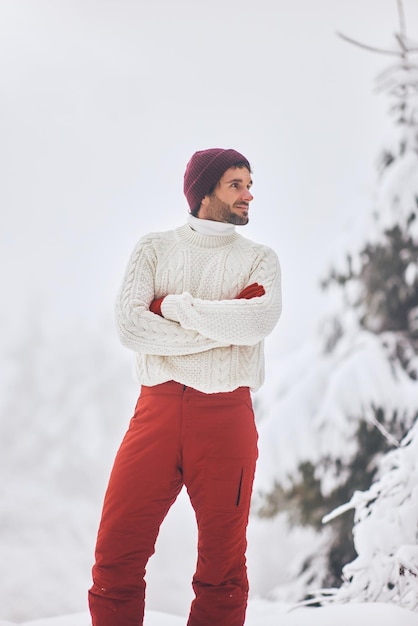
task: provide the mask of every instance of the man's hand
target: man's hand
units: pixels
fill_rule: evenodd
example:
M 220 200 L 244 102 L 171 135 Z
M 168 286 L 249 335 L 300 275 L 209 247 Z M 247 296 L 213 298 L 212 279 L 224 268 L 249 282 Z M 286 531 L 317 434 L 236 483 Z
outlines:
M 249 299 L 262 296 L 265 294 L 265 290 L 263 286 L 257 283 L 253 283 L 245 288 L 238 294 L 237 299 Z
M 165 297 L 160 297 L 162 298 L 154 299 L 151 303 L 149 309 L 152 312 L 163 317 L 161 310 L 161 305 L 164 298 Z

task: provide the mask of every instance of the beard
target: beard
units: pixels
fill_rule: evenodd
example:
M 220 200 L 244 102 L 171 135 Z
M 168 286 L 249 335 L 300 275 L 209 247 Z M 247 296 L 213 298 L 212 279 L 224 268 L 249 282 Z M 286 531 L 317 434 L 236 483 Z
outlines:
M 226 203 L 219 199 L 217 195 L 214 192 L 210 197 L 211 220 L 218 221 L 238 225 L 244 225 L 248 223 L 249 219 L 248 214 L 244 215 L 239 213 L 234 213 L 233 210 L 234 205 L 230 205 Z

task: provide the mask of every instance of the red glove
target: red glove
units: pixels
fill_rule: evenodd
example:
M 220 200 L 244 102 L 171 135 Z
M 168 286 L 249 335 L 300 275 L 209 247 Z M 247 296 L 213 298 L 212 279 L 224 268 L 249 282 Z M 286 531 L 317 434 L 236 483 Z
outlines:
M 161 305 L 164 298 L 165 297 L 160 297 L 162 298 L 154 299 L 151 303 L 149 309 L 152 312 L 163 317 L 161 310 Z
M 245 288 L 238 294 L 237 299 L 249 299 L 262 296 L 265 294 L 265 290 L 263 286 L 257 283 L 253 283 Z

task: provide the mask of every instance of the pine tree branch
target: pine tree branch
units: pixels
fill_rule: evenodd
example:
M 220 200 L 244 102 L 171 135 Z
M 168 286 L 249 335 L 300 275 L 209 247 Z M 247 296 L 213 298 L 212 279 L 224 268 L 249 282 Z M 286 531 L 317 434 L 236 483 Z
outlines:
M 322 523 L 326 524 L 331 521 L 348 511 L 367 504 L 371 498 L 367 492 L 358 491 L 356 490 L 349 501 L 337 507 L 322 518 Z
M 324 524 L 326 524 L 331 521 L 348 511 L 354 508 L 355 508 L 356 504 L 351 500 L 350 501 L 344 504 L 337 507 L 332 511 L 324 516 L 323 515 L 322 522 Z
M 353 39 L 343 34 L 344 33 L 337 32 L 337 35 L 346 41 L 357 46 L 367 50 L 383 54 L 394 56 L 401 56 L 399 52 L 395 51 L 386 50 L 367 45 Z
M 397 0 L 398 14 L 399 15 L 400 31 L 403 37 L 406 37 L 406 26 L 404 10 L 403 4 L 402 0 Z
M 395 37 L 397 40 L 404 54 L 408 53 L 409 51 L 403 39 L 403 36 L 399 35 L 400 34 L 395 33 Z
M 408 40 L 410 41 L 409 45 L 407 42 L 407 38 L 406 35 L 401 35 L 397 33 L 395 33 L 395 37 L 397 40 L 404 53 L 406 54 L 418 52 L 418 48 L 414 47 L 411 46 L 417 44 L 414 41 L 412 45 L 412 40 Z
M 418 568 L 410 561 L 403 557 L 402 558 L 398 557 L 398 562 L 400 573 L 400 575 L 405 575 L 405 572 L 407 572 L 416 578 L 418 578 Z
M 400 448 L 400 444 L 385 428 L 375 417 L 371 411 L 367 411 L 366 416 L 386 439 L 389 443 L 395 447 Z

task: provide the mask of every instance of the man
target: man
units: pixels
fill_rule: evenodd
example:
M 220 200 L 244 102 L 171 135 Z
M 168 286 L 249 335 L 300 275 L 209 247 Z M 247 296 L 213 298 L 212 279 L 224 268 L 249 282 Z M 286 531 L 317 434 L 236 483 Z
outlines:
M 121 342 L 135 353 L 137 374 L 142 387 L 133 418 L 116 457 L 105 499 L 97 541 L 93 580 L 88 599 L 94 626 L 139 626 L 143 624 L 145 592 L 145 570 L 163 520 L 184 484 L 194 509 L 198 527 L 198 560 L 193 582 L 194 595 L 187 626 L 243 626 L 248 593 L 245 558 L 248 515 L 257 454 L 257 438 L 250 392 L 259 389 L 264 377 L 263 339 L 272 331 L 281 313 L 280 268 L 274 251 L 236 234 L 234 226 L 247 224 L 251 196 L 251 169 L 248 160 L 235 150 L 213 149 L 196 152 L 188 163 L 184 179 L 184 191 L 191 211 L 186 224 L 170 232 L 152 233 L 142 239 L 133 252 L 117 302 L 116 315 Z

